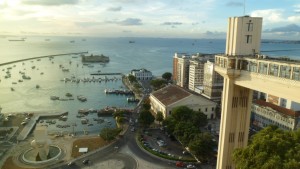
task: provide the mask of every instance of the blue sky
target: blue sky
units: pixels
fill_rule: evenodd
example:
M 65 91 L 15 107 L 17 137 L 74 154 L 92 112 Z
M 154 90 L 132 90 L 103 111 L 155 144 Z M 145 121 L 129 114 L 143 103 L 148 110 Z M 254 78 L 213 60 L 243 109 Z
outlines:
M 29 35 L 84 36 L 115 37 L 157 37 L 180 38 L 226 38 L 227 22 L 228 17 L 244 15 L 244 0 L 0 0 L 0 35 Z M 300 0 L 245 0 L 245 14 L 257 17 L 263 17 L 263 38 L 284 39 L 300 40 Z

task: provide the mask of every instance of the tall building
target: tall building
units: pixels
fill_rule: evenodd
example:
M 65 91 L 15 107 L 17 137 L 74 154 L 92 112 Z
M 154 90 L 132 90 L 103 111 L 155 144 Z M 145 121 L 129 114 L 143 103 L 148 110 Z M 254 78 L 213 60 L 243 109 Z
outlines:
M 215 62 L 217 66 L 222 67 L 218 70 L 216 67 L 216 71 L 224 77 L 224 83 L 222 101 L 222 107 L 219 142 L 218 151 L 217 169 L 234 169 L 235 167 L 232 158 L 233 149 L 247 146 L 248 141 L 252 96 L 252 90 L 235 84 L 235 78 L 239 77 L 239 71 L 235 73 L 234 69 L 244 66 L 240 60 L 240 57 L 248 56 L 252 56 L 255 54 L 260 52 L 261 32 L 262 26 L 262 18 L 256 17 L 242 16 L 244 17 L 229 17 L 227 34 L 225 55 L 215 55 Z
M 262 18 L 261 18 L 245 16 L 243 17 L 233 17 L 229 18 L 228 23 L 229 21 L 228 27 L 226 43 L 226 52 L 225 54 L 229 56 L 247 56 L 251 55 L 260 54 L 261 34 L 262 22 Z
M 173 64 L 177 63 L 173 68 L 173 76 L 174 76 L 173 80 L 175 80 L 175 84 L 179 86 L 184 88 L 188 88 L 189 72 L 189 62 L 190 56 L 186 54 L 181 54 L 175 53 L 173 60 Z
M 201 90 L 201 92 L 196 92 L 198 93 L 202 93 L 203 89 L 204 73 L 204 67 L 206 62 L 208 61 L 212 61 L 214 60 L 214 56 L 213 55 L 205 54 L 201 54 L 197 53 L 197 54 L 191 56 L 189 67 L 189 79 L 188 84 L 189 82 L 188 89 L 194 91 Z
M 226 53 L 223 55 L 215 55 L 215 70 L 224 77 L 224 84 L 222 98 L 222 108 L 219 140 L 219 144 L 217 165 L 217 169 L 234 169 L 235 167 L 232 158 L 233 149 L 247 147 L 248 139 L 251 107 L 253 91 L 259 91 L 297 102 L 300 102 L 299 92 L 300 90 L 300 63 L 296 61 L 281 60 L 277 58 L 270 58 L 260 55 L 260 41 L 262 25 L 262 18 L 245 16 L 243 17 L 234 17 L 229 19 L 228 33 L 226 47 Z
M 202 95 L 210 99 L 219 103 L 220 103 L 223 89 L 223 77 L 214 70 L 215 66 L 213 62 L 207 61 L 204 66 L 204 74 L 203 87 L 203 91 Z

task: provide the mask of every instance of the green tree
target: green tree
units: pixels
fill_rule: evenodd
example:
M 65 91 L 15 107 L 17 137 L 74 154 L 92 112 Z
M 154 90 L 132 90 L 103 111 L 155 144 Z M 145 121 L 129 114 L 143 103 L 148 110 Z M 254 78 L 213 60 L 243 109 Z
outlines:
M 115 139 L 115 138 L 121 131 L 121 129 L 113 128 L 103 128 L 100 133 L 100 135 L 103 139 L 107 141 L 111 141 Z
M 189 108 L 186 106 L 179 106 L 172 109 L 172 116 L 175 120 L 180 121 L 184 121 L 191 120 L 192 118 L 193 110 Z
M 192 152 L 200 161 L 204 161 L 208 160 L 209 157 L 213 155 L 213 151 L 216 146 L 216 141 L 215 143 L 212 139 L 212 136 L 208 133 L 199 133 L 190 141 L 188 146 Z
M 199 128 L 199 127 L 203 127 L 207 125 L 208 121 L 207 119 L 207 115 L 206 115 L 203 113 L 199 111 L 193 111 L 192 115 L 192 119 L 191 120 L 193 124 Z
M 128 80 L 132 83 L 137 81 L 135 77 L 136 76 L 134 76 L 130 74 L 128 76 Z
M 151 113 L 150 111 L 144 110 L 142 111 L 141 112 L 139 118 L 139 123 L 143 125 L 145 127 L 149 127 L 151 123 L 152 124 L 154 122 L 155 118 Z
M 163 113 L 160 111 L 158 111 L 156 115 L 156 118 L 155 118 L 159 123 L 160 124 L 164 119 Z
M 239 148 L 235 150 L 233 154 L 233 158 L 237 168 L 241 169 L 252 168 L 257 169 L 255 168 L 268 169 L 270 168 L 275 169 L 286 169 L 284 168 L 293 169 L 300 168 L 300 142 L 299 138 L 300 134 L 300 130 L 295 131 L 284 131 L 275 126 L 270 126 L 265 128 L 252 137 L 248 146 L 244 148 Z
M 142 105 L 143 110 L 145 110 L 149 111 L 151 108 L 151 107 L 150 103 L 148 103 L 144 102 Z
M 167 83 L 165 80 L 161 79 L 154 79 L 150 81 L 151 87 L 152 85 L 154 89 L 157 90 L 165 86 Z
M 172 73 L 168 72 L 164 72 L 166 73 L 162 74 L 162 78 L 168 81 L 170 81 L 172 77 Z

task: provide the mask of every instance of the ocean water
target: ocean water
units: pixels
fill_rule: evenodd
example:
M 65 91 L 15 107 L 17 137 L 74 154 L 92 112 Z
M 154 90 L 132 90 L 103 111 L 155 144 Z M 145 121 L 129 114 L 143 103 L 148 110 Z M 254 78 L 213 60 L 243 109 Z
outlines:
M 35 60 L 16 63 L 9 65 L 0 66 L 0 104 L 3 113 L 14 112 L 47 111 L 47 112 L 64 111 L 69 111 L 67 123 L 74 123 L 79 120 L 75 117 L 79 109 L 100 109 L 108 106 L 112 106 L 128 108 L 133 108 L 136 104 L 128 103 L 125 96 L 105 95 L 103 91 L 108 88 L 113 89 L 125 88 L 120 80 L 104 82 L 74 83 L 67 83 L 60 81 L 64 78 L 74 76 L 78 78 L 92 78 L 89 73 L 97 73 L 98 71 L 110 73 L 120 73 L 127 74 L 133 69 L 145 68 L 151 71 L 156 76 L 160 76 L 165 72 L 172 72 L 172 59 L 175 52 L 192 54 L 195 53 L 224 53 L 225 47 L 225 40 L 211 39 L 175 39 L 153 38 L 120 38 L 70 37 L 28 37 L 23 41 L 7 41 L 10 39 L 17 39 L 8 37 L 6 38 L 0 38 L 0 63 L 4 63 L 21 59 L 55 54 L 79 52 L 83 52 L 87 51 L 91 54 L 103 54 L 110 57 L 110 62 L 106 64 L 93 64 L 93 67 L 83 66 L 79 57 L 73 55 L 63 56 L 58 56 L 51 60 L 44 58 L 39 61 Z M 269 51 L 262 54 L 273 56 L 288 56 L 295 59 L 300 58 L 300 44 L 282 44 L 262 43 L 261 51 Z M 75 95 L 75 100 L 69 101 L 56 101 L 50 100 L 50 96 L 57 96 L 64 97 L 67 92 Z M 31 77 L 31 80 L 18 81 L 21 77 L 20 71 Z M 79 94 L 87 97 L 87 102 L 80 102 L 76 98 Z M 11 67 L 11 78 L 4 78 L 8 67 Z M 70 70 L 69 72 L 65 72 L 60 69 L 59 64 Z M 99 129 L 99 125 L 95 125 L 88 128 L 95 131 Z M 109 78 L 120 78 L 120 76 L 106 76 Z M 88 118 L 96 118 L 96 115 L 91 114 Z M 104 76 L 97 76 L 93 78 L 104 78 Z M 136 43 L 128 43 L 133 40 Z M 16 91 L 10 91 L 12 87 Z M 17 81 L 17 85 L 12 83 Z M 37 84 L 40 88 L 36 89 Z M 57 124 L 65 122 L 58 122 Z

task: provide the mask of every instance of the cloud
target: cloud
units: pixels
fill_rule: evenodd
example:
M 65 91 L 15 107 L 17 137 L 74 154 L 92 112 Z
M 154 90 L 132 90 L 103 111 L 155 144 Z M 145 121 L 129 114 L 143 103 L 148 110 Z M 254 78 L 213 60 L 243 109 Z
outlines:
M 68 5 L 76 4 L 79 3 L 79 0 L 23 0 L 22 3 L 24 4 L 31 5 L 35 5 L 50 6 Z
M 300 16 L 290 16 L 289 18 L 288 16 L 288 21 L 295 23 L 299 23 L 300 21 Z M 300 12 L 299 11 L 299 13 L 300 13 Z
M 182 25 L 184 23 L 178 22 L 165 22 L 160 25 L 169 25 L 173 26 L 178 25 Z
M 297 9 L 294 9 L 295 14 L 296 13 L 300 13 L 300 4 L 292 6 L 295 8 Z
M 222 32 L 214 31 L 215 32 L 209 31 L 204 32 L 206 33 L 202 33 L 203 36 L 209 38 L 225 38 L 226 36 L 226 32 Z
M 300 32 L 300 26 L 299 26 L 295 24 L 289 24 L 291 25 L 282 26 L 284 27 L 279 27 L 271 29 L 268 29 L 263 32 L 271 33 L 272 31 L 272 33 L 277 32 L 277 33 L 281 32 L 281 33 L 296 32 Z
M 234 1 L 229 1 L 231 2 L 227 2 L 226 5 L 226 6 L 235 7 L 240 7 L 244 5 L 245 4 L 240 2 Z
M 133 31 L 128 30 L 124 30 L 121 32 L 126 33 L 131 33 Z
M 256 10 L 252 12 L 251 11 L 251 16 L 254 17 L 263 17 L 264 22 L 267 23 L 272 23 L 281 22 L 285 20 L 282 15 L 283 11 L 284 10 L 278 9 L 268 9 L 264 10 Z
M 109 21 L 106 23 L 112 23 L 125 26 L 133 26 L 142 25 L 142 20 L 138 18 L 127 18 L 127 19 L 120 21 Z
M 121 11 L 122 9 L 122 7 L 120 6 L 116 7 L 111 7 L 106 10 L 111 11 L 117 12 L 115 11 Z

